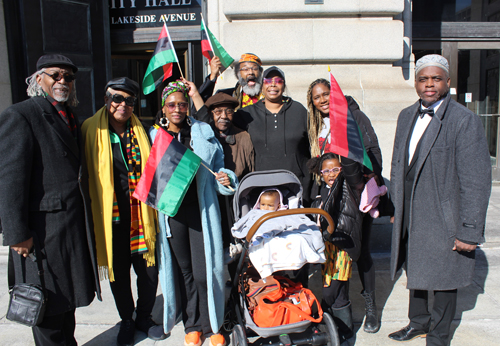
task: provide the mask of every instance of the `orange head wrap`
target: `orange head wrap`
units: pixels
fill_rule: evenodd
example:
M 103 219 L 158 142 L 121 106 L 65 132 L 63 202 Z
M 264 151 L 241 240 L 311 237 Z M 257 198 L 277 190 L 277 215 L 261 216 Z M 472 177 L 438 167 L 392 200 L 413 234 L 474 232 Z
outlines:
M 252 62 L 257 64 L 261 67 L 262 63 L 259 57 L 254 54 L 250 53 L 244 53 L 246 54 L 242 54 L 241 59 L 240 57 L 239 63 L 246 62 Z

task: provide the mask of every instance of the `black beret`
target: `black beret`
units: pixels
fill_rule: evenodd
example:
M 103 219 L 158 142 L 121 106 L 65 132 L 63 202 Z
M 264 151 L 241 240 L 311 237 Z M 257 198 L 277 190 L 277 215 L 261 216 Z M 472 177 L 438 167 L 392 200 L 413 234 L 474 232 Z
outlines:
M 213 96 L 208 99 L 205 104 L 205 106 L 209 109 L 212 107 L 223 104 L 229 104 L 233 106 L 233 108 L 238 107 L 239 103 L 237 99 L 223 92 L 218 92 Z
M 37 62 L 37 70 L 39 70 L 46 67 L 51 67 L 63 65 L 64 66 L 68 66 L 72 69 L 75 74 L 78 70 L 77 66 L 73 64 L 73 63 L 70 59 L 65 56 L 58 54 L 47 54 L 49 55 L 44 55 L 39 58 Z
M 138 83 L 134 81 L 127 77 L 120 77 L 111 80 L 107 83 L 105 87 L 105 92 L 109 88 L 111 88 L 115 90 L 120 90 L 125 91 L 134 96 L 137 97 L 140 88 Z

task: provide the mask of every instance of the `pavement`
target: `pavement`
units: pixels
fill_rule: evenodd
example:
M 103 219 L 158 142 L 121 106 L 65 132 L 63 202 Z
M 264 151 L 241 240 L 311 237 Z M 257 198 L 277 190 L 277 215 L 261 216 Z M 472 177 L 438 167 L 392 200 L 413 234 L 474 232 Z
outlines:
M 470 286 L 458 290 L 458 306 L 453 325 L 451 345 L 458 346 L 481 345 L 479 346 L 500 345 L 500 184 L 494 184 L 488 210 L 485 235 L 487 242 L 476 251 L 476 269 L 473 282 Z M 381 316 L 381 330 L 375 334 L 365 333 L 361 327 L 364 314 L 364 302 L 360 294 L 361 284 L 355 267 L 350 289 L 356 333 L 354 337 L 348 341 L 349 345 L 370 346 L 387 345 L 389 346 L 402 344 L 388 339 L 387 335 L 402 328 L 407 325 L 408 293 L 405 273 L 399 273 L 397 280 L 391 281 L 389 275 L 391 225 L 385 217 L 375 221 L 372 233 L 372 252 L 376 268 L 377 305 Z M 100 283 L 103 291 L 103 303 L 96 300 L 89 306 L 77 309 L 76 318 L 77 323 L 75 335 L 79 345 L 92 346 L 116 345 L 116 337 L 119 327 L 119 318 L 108 283 L 104 281 Z M 34 346 L 31 330 L 27 327 L 6 320 L 5 314 L 7 310 L 9 297 L 7 289 L 7 247 L 0 247 L 0 345 L 21 346 Z M 136 332 L 135 339 L 136 345 L 145 346 L 153 345 L 162 346 L 182 346 L 184 335 L 182 321 L 175 326 L 168 338 L 162 341 L 154 342 L 141 332 Z M 153 317 L 158 322 L 162 322 L 162 311 L 163 299 L 159 288 L 153 313 Z M 416 339 L 403 344 L 407 346 L 425 346 L 425 339 Z M 315 282 L 314 274 L 310 281 Z M 208 340 L 204 345 L 209 346 Z

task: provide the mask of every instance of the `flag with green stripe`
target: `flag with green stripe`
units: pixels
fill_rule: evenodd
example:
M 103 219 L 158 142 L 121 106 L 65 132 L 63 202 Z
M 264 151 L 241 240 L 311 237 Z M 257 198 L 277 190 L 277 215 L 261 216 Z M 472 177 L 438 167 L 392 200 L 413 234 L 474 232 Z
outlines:
M 201 163 L 201 158 L 183 145 L 164 130 L 160 128 L 157 131 L 153 146 L 140 180 L 133 196 L 137 199 L 157 210 L 162 212 L 171 217 L 175 216 L 190 185 Z
M 165 23 L 161 32 L 154 52 L 147 69 L 143 81 L 143 93 L 146 95 L 152 92 L 166 80 L 172 76 L 173 63 L 178 62 L 177 56 L 166 25 Z
M 234 60 L 226 51 L 215 37 L 206 26 L 202 17 L 201 26 L 201 41 L 202 53 L 207 59 L 211 60 L 215 55 L 219 58 L 222 65 L 221 72 L 228 68 L 234 61 Z
M 373 171 L 373 167 L 364 145 L 361 131 L 357 123 L 348 107 L 347 101 L 341 89 L 333 75 L 330 72 L 330 95 L 329 112 L 330 116 L 331 142 L 327 151 L 349 158 L 362 164 Z

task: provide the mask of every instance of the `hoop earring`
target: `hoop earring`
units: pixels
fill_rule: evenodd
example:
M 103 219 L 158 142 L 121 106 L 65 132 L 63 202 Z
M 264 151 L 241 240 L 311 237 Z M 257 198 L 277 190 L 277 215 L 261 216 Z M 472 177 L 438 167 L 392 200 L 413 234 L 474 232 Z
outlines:
M 186 121 L 188 125 L 188 126 L 192 126 L 192 121 L 189 116 L 186 117 Z
M 161 126 L 165 128 L 168 128 L 170 122 L 168 118 L 165 116 L 164 116 L 159 120 L 160 126 Z

